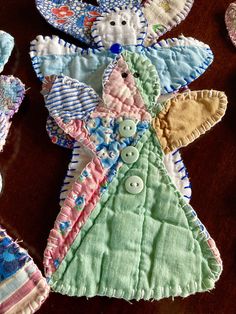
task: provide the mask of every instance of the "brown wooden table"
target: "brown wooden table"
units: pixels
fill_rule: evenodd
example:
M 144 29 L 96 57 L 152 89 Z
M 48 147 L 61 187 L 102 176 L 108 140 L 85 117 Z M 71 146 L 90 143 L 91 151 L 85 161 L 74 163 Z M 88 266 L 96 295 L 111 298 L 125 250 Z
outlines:
M 209 293 L 198 294 L 187 298 L 168 299 L 157 302 L 135 302 L 131 304 L 126 301 L 99 297 L 90 299 L 66 297 L 53 292 L 38 313 L 56 314 L 63 313 L 123 314 L 182 313 L 189 314 L 198 313 L 236 313 L 236 291 L 235 286 L 236 270 L 235 229 L 236 207 L 236 50 L 228 38 L 224 22 L 224 13 L 231 0 L 195 0 L 195 4 L 186 20 L 164 37 L 172 37 L 182 34 L 194 37 L 210 45 L 215 55 L 215 62 L 204 75 L 191 85 L 191 89 L 216 89 L 225 91 L 229 100 L 228 110 L 222 122 L 199 140 L 182 150 L 185 162 L 189 171 L 193 188 L 193 197 L 191 203 L 217 244 L 223 258 L 224 270 L 215 290 Z M 43 253 L 49 232 L 59 211 L 58 201 L 60 188 L 70 159 L 70 152 L 51 143 L 45 130 L 45 124 L 47 113 L 40 91 L 41 85 L 35 74 L 28 54 L 30 41 L 40 34 L 45 35 L 55 34 L 78 45 L 77 41 L 63 34 L 48 25 L 35 8 L 34 0 L 2 0 L 0 4 L 0 28 L 15 36 L 16 46 L 12 56 L 3 73 L 16 75 L 30 88 L 19 112 L 14 118 L 13 123 L 4 152 L 0 154 L 0 167 L 4 180 L 4 187 L 0 202 L 0 221 L 14 238 L 23 239 L 22 245 L 27 249 L 41 269 Z

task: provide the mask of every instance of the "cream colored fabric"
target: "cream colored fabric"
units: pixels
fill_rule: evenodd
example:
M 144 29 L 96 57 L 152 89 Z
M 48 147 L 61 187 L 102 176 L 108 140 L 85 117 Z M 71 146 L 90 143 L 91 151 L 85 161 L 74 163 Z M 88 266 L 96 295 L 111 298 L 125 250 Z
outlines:
M 224 92 L 203 90 L 204 91 L 195 91 L 179 94 L 167 101 L 164 107 L 165 108 L 153 121 L 153 125 L 165 154 L 183 146 L 186 146 L 208 130 L 214 125 L 219 122 L 225 113 L 227 102 L 227 98 Z
M 149 45 L 153 43 L 159 37 L 170 29 L 178 24 L 186 17 L 190 10 L 193 4 L 193 0 L 149 0 L 144 3 L 144 7 L 143 9 L 144 15 L 147 20 L 148 24 L 148 35 L 145 45 Z M 158 25 L 162 28 L 156 31 L 154 26 L 154 25 Z

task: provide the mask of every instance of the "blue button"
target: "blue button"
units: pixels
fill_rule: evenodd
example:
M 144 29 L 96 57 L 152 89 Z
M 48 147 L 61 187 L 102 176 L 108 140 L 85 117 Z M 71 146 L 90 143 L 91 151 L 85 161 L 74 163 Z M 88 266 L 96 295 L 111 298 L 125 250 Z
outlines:
M 122 45 L 119 44 L 119 43 L 115 43 L 110 47 L 110 51 L 115 54 L 120 54 L 122 51 Z

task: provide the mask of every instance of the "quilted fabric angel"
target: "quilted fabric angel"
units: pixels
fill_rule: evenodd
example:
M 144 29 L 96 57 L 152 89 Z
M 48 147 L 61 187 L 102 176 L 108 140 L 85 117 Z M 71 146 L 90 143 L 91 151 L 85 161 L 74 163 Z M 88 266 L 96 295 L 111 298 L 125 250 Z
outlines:
M 41 273 L 27 252 L 16 243 L 12 239 L 0 225 L 0 313 L 34 313 L 46 298 L 49 292 L 49 287 L 46 282 Z M 25 88 L 20 80 L 12 76 L 0 75 L 0 150 L 2 150 L 8 134 L 11 123 L 12 116 L 17 112 L 25 94 Z M 14 45 L 14 39 L 7 33 L 0 31 L 0 69 L 2 70 L 10 55 Z M 0 181 L 0 193 L 2 186 Z
M 65 42 L 56 36 L 51 38 L 39 36 L 32 42 L 31 49 L 32 62 L 37 74 L 40 79 L 50 74 L 65 74 L 71 77 L 76 78 L 90 85 L 100 94 L 102 89 L 102 74 L 106 66 L 116 56 L 111 52 L 118 52 L 122 49 L 121 45 L 130 45 L 122 47 L 147 55 L 163 74 L 161 78 L 163 82 L 162 96 L 171 93 L 188 84 L 204 72 L 213 59 L 212 54 L 208 46 L 189 38 L 176 38 L 166 41 L 162 41 L 151 48 L 144 48 L 143 43 L 150 43 L 150 38 L 147 34 L 147 26 L 154 23 L 145 18 L 152 12 L 158 11 L 156 18 L 163 15 L 163 11 L 166 7 L 166 15 L 169 15 L 169 20 L 168 24 L 174 26 L 184 15 L 180 13 L 183 7 L 190 9 L 193 1 L 182 2 L 168 1 L 168 5 L 161 1 L 154 1 L 146 7 L 143 14 L 144 7 L 139 5 L 138 1 L 127 1 L 123 7 L 124 2 L 100 1 L 100 5 L 103 9 L 102 13 L 90 23 L 92 41 L 84 41 L 92 45 L 96 43 L 96 49 L 82 49 Z M 165 156 L 165 162 L 173 180 L 185 197 L 190 201 L 191 195 L 191 188 L 188 178 L 188 174 L 178 151 Z M 67 31 L 75 37 L 83 40 L 77 28 L 75 33 L 74 22 L 81 12 L 80 10 L 64 21 L 64 26 L 57 23 L 50 12 L 57 10 L 59 5 L 72 4 L 68 2 L 55 3 L 43 1 L 36 1 L 40 12 L 55 26 L 62 30 Z M 53 119 L 48 118 L 47 129 L 54 143 L 72 148 L 73 140 L 63 134 L 54 123 Z M 73 151 L 74 160 L 72 170 L 77 162 L 78 171 L 89 159 L 83 148 L 76 146 Z M 62 202 L 71 177 L 73 173 L 69 170 L 61 196 Z M 111 51 L 103 49 L 112 46 Z M 65 25 L 72 26 L 66 29 Z M 139 28 L 134 25 L 138 24 Z
M 161 92 L 161 87 L 159 75 L 150 60 L 141 55 L 132 52 L 124 51 L 111 62 L 104 73 L 102 99 L 90 86 L 63 75 L 46 77 L 43 87 L 45 102 L 50 114 L 63 131 L 93 153 L 92 159 L 75 179 L 66 197 L 49 237 L 44 260 L 46 275 L 53 289 L 63 294 L 92 297 L 98 295 L 128 299 L 159 299 L 171 296 L 184 296 L 212 289 L 222 270 L 222 264 L 219 253 L 214 242 L 190 205 L 187 204 L 170 179 L 163 162 L 164 155 L 182 146 L 186 146 L 208 130 L 223 117 L 226 109 L 227 99 L 223 92 L 205 90 L 178 94 L 165 102 L 157 106 L 157 100 Z
M 236 2 L 234 2 L 230 4 L 226 11 L 225 18 L 225 20 L 228 32 L 229 32 L 229 35 L 234 45 L 236 46 Z

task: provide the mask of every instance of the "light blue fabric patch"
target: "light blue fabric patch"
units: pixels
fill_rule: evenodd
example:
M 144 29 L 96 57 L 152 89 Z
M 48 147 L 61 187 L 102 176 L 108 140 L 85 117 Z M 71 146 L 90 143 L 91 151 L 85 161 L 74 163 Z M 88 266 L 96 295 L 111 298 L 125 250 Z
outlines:
M 125 49 L 142 54 L 149 58 L 157 70 L 162 87 L 161 94 L 167 94 L 179 89 L 189 84 L 202 75 L 213 60 L 213 54 L 208 46 L 188 45 L 190 46 L 183 46 L 165 47 L 157 46 L 150 48 L 146 48 L 142 46 L 126 46 Z M 92 49 L 84 50 L 80 49 L 75 53 L 63 55 L 56 55 L 36 56 L 32 57 L 32 62 L 37 75 L 42 80 L 44 76 L 55 75 L 59 75 L 63 74 L 81 81 L 90 86 L 101 96 L 102 90 L 102 79 L 103 73 L 108 64 L 113 61 L 116 56 L 108 50 L 102 50 Z
M 0 32 L 0 71 L 1 73 L 10 56 L 14 46 L 14 38 L 9 34 L 5 32 L 1 31 Z

